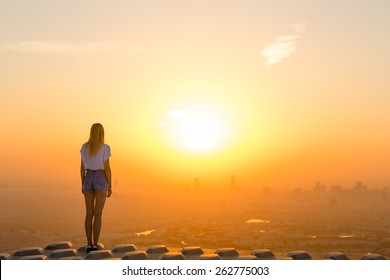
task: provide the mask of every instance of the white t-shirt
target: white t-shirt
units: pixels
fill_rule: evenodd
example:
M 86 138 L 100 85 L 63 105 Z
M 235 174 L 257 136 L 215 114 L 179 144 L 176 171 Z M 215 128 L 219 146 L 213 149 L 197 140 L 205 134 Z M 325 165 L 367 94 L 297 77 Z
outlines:
M 92 156 L 89 155 L 88 152 L 87 148 L 85 144 L 83 144 L 80 151 L 83 164 L 85 169 L 88 170 L 104 170 L 104 164 L 107 159 L 111 156 L 111 153 L 109 145 L 105 144 L 103 144 L 101 148 L 99 150 L 96 155 Z

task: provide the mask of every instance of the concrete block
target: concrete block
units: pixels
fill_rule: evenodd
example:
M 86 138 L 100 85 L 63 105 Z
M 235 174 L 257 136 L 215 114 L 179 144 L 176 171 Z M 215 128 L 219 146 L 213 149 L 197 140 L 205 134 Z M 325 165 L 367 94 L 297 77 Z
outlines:
M 2 253 L 4 254 L 0 254 L 0 260 L 6 260 L 10 258 L 10 255 L 8 254 Z
M 61 260 L 84 260 L 84 258 L 80 256 L 73 256 L 71 257 L 65 257 L 59 259 Z
M 13 256 L 17 257 L 21 257 L 33 255 L 42 255 L 43 253 L 43 249 L 40 247 L 29 247 L 27 248 L 23 248 L 18 250 L 14 252 Z
M 73 246 L 71 242 L 67 241 L 63 241 L 65 242 L 55 242 L 51 243 L 46 246 L 45 250 L 50 250 L 65 249 L 69 249 Z
M 111 251 L 109 250 L 99 250 L 97 251 L 92 251 L 88 253 L 85 257 L 86 260 L 99 260 L 103 259 L 112 258 L 113 257 Z
M 349 260 L 349 259 L 344 253 L 338 252 L 330 252 L 332 253 L 328 253 L 323 256 L 323 259 L 338 260 Z
M 48 258 L 46 257 L 48 256 L 44 255 L 40 254 L 42 255 L 32 255 L 24 256 L 18 259 L 23 260 L 45 260 Z
M 233 248 L 220 248 L 218 249 L 214 252 L 222 258 L 226 258 L 225 257 L 231 258 L 238 257 L 239 255 L 239 253 Z
M 200 255 L 204 254 L 204 252 L 201 247 L 197 246 L 188 246 L 190 247 L 185 247 L 180 250 L 180 251 L 182 254 L 187 256 L 188 255 Z
M 301 250 L 299 251 L 293 251 L 288 253 L 287 256 L 293 258 L 295 260 L 312 260 L 312 258 L 308 252 L 306 251 Z
M 131 252 L 127 252 L 124 256 L 123 254 L 122 260 L 145 260 L 149 258 L 148 254 L 144 251 L 133 251 Z
M 184 260 L 184 257 L 182 253 L 178 252 L 167 252 L 169 253 L 165 253 L 161 256 L 160 260 Z
M 137 250 L 137 247 L 133 244 L 119 244 L 121 245 L 117 245 L 112 249 L 112 253 L 123 253 L 135 251 Z
M 49 258 L 59 258 L 68 257 L 72 257 L 76 256 L 76 250 L 74 249 L 56 249 L 58 250 L 54 250 L 49 256 Z
M 152 246 L 148 248 L 146 252 L 149 254 L 161 254 L 165 253 L 169 251 L 165 245 L 155 245 L 157 246 Z
M 272 251 L 268 249 L 258 249 L 260 250 L 255 250 L 251 252 L 251 255 L 256 256 L 257 259 L 264 260 L 275 260 L 276 258 L 276 257 Z
M 361 260 L 385 260 L 385 258 L 381 255 L 377 254 L 373 254 L 369 253 L 367 254 L 363 256 L 362 256 Z
M 258 260 L 258 258 L 256 256 L 252 255 L 242 255 L 244 256 L 240 256 L 239 255 L 238 260 Z
M 215 254 L 204 254 L 200 256 L 200 260 L 221 260 L 221 257 L 219 255 Z

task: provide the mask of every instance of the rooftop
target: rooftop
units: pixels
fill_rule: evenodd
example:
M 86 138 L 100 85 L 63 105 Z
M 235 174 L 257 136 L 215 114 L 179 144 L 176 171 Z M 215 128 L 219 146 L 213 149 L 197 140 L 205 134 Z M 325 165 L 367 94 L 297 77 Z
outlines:
M 381 251 L 385 254 L 368 253 L 359 255 L 348 255 L 341 252 L 331 252 L 324 254 L 320 254 L 313 252 L 309 252 L 302 250 L 298 250 L 286 252 L 274 252 L 271 250 L 261 248 L 254 250 L 237 250 L 234 248 L 204 248 L 197 246 L 179 247 L 168 247 L 164 245 L 144 246 L 137 246 L 133 244 L 119 244 L 107 247 L 100 243 L 101 250 L 86 253 L 87 246 L 74 244 L 68 241 L 50 243 L 42 247 L 34 247 L 22 248 L 8 252 L 0 253 L 0 260 L 313 260 L 329 259 L 336 260 L 347 260 L 351 259 L 374 260 L 381 260 L 390 259 L 390 249 L 385 248 Z

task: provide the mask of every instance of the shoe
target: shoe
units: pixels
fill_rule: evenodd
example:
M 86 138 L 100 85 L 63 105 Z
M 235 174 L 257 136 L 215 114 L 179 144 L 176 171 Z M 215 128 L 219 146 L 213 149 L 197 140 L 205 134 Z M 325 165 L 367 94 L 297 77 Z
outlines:
M 88 253 L 92 251 L 93 251 L 93 246 L 89 245 L 88 245 L 86 249 L 87 254 Z
M 92 251 L 94 251 L 101 250 L 100 246 L 96 245 L 95 245 L 93 246 L 92 247 Z

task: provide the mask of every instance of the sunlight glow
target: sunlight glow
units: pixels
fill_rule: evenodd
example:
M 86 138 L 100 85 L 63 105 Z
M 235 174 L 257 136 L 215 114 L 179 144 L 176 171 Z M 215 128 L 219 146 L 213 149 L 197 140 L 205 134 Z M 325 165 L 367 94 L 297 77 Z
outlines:
M 176 147 L 187 150 L 198 151 L 213 150 L 221 147 L 225 143 L 228 136 L 228 122 L 218 110 L 209 108 L 199 108 L 181 109 L 173 109 L 168 111 L 165 116 L 164 120 L 158 124 L 163 127 L 169 138 L 169 141 Z

